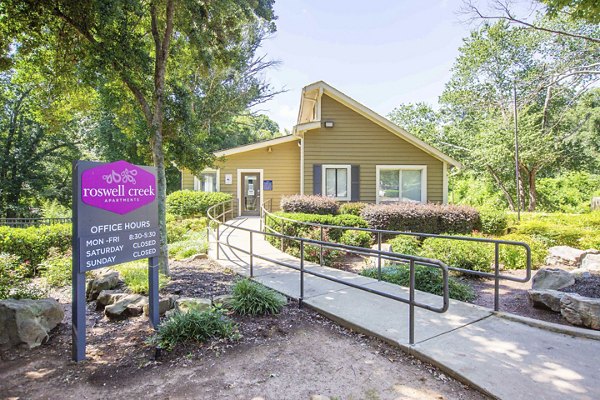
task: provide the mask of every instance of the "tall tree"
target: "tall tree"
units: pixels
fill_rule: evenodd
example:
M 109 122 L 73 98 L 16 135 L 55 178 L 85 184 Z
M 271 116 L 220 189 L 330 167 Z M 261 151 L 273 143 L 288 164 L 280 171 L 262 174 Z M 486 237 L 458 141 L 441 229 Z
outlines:
M 5 0 L 0 7 L 1 39 L 12 41 L 14 47 L 23 52 L 44 45 L 53 44 L 53 61 L 75 66 L 72 80 L 77 84 L 88 84 L 94 87 L 112 85 L 127 90 L 145 124 L 144 144 L 150 148 L 154 164 L 158 171 L 158 197 L 161 240 L 160 269 L 168 274 L 168 256 L 165 215 L 166 182 L 165 169 L 165 149 L 170 148 L 181 166 L 195 164 L 194 147 L 198 142 L 193 130 L 203 125 L 197 116 L 205 113 L 204 107 L 217 106 L 207 113 L 219 117 L 227 112 L 219 113 L 219 105 L 228 104 L 224 101 L 241 92 L 250 102 L 264 95 L 265 87 L 254 72 L 261 69 L 261 60 L 254 60 L 255 52 L 265 34 L 274 30 L 273 0 L 220 0 L 209 2 L 162 0 L 84 0 L 76 2 L 64 0 Z M 195 116 L 182 120 L 167 114 L 167 103 L 172 106 L 169 110 Z M 202 103 L 199 99 L 210 99 Z

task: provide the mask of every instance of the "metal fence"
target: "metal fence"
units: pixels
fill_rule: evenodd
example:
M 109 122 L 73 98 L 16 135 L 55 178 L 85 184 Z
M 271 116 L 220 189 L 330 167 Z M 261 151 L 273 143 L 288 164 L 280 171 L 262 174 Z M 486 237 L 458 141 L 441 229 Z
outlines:
M 531 278 L 531 250 L 529 245 L 523 242 L 502 240 L 482 237 L 454 236 L 401 231 L 396 231 L 354 227 L 331 225 L 299 221 L 277 215 L 272 213 L 272 203 L 266 201 L 261 208 L 261 230 L 263 226 L 270 232 L 281 233 L 268 226 L 266 222 L 266 218 L 270 218 L 281 221 L 284 229 L 280 229 L 285 232 L 285 224 L 298 224 L 312 227 L 316 229 L 320 230 L 320 239 L 324 244 L 320 244 L 320 264 L 323 265 L 323 248 L 333 248 L 330 242 L 324 241 L 326 231 L 332 229 L 337 229 L 369 232 L 376 240 L 377 248 L 381 253 L 381 246 L 385 237 L 402 235 L 420 238 L 429 238 L 446 239 L 456 241 L 462 241 L 475 242 L 485 244 L 493 244 L 494 248 L 494 256 L 493 273 L 448 266 L 448 270 L 470 275 L 494 279 L 494 310 L 499 312 L 500 304 L 500 280 L 506 280 L 520 282 L 528 282 Z M 522 278 L 508 275 L 504 275 L 500 273 L 500 245 L 511 246 L 519 246 L 525 249 L 526 257 L 526 276 Z M 381 281 L 381 275 L 382 257 L 377 257 L 378 276 Z M 355 254 L 362 255 L 370 255 L 364 248 L 357 248 L 360 250 L 352 252 Z M 266 204 L 270 204 L 270 210 L 266 210 Z
M 304 299 L 304 276 L 307 274 L 331 281 L 407 304 L 409 308 L 409 343 L 414 345 L 415 327 L 415 307 L 438 313 L 443 313 L 447 311 L 449 306 L 449 292 L 448 285 L 449 267 L 441 261 L 427 258 L 383 251 L 379 249 L 368 249 L 336 243 L 291 236 L 275 232 L 271 232 L 262 229 L 265 225 L 261 223 L 261 231 L 227 223 L 227 215 L 234 217 L 236 200 L 232 199 L 213 206 L 208 209 L 207 215 L 210 220 L 208 231 L 208 238 L 212 227 L 215 231 L 217 259 L 220 259 L 220 247 L 224 246 L 249 256 L 249 267 L 250 277 L 254 277 L 254 259 L 260 259 L 295 270 L 300 272 L 299 282 L 300 290 L 299 303 L 301 307 Z M 313 270 L 305 270 L 305 245 L 319 246 L 338 249 L 348 252 L 358 252 L 383 259 L 409 264 L 409 299 L 385 292 L 351 283 Z M 415 269 L 417 265 L 439 269 L 442 273 L 442 306 L 436 307 L 415 300 Z M 253 242 L 256 235 L 279 238 L 280 240 L 295 241 L 299 243 L 300 252 L 299 257 L 299 265 L 270 258 L 254 252 Z M 249 236 L 249 248 L 245 249 L 221 240 L 221 227 L 225 227 L 246 232 Z M 264 203 L 261 207 L 261 221 L 266 217 Z
M 0 218 L 0 226 L 7 226 L 17 228 L 23 228 L 33 226 L 49 225 L 58 224 L 71 223 L 73 219 L 69 218 Z

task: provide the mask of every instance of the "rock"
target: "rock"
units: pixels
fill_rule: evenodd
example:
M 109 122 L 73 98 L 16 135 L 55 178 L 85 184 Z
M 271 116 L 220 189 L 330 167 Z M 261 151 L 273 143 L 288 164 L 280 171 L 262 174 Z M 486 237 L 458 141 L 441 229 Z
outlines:
M 575 294 L 566 294 L 561 300 L 561 315 L 571 324 L 582 326 L 597 330 L 600 330 L 600 299 L 586 297 Z
M 592 272 L 600 272 L 600 254 L 587 253 L 584 257 L 581 264 L 581 269 L 584 270 Z
M 577 268 L 579 269 L 571 270 L 570 273 L 577 279 L 584 279 L 591 278 L 591 276 L 592 276 L 590 272 L 581 268 Z
M 118 290 L 102 290 L 98 296 L 96 300 L 96 310 L 103 310 L 106 306 L 111 305 L 128 295 L 128 293 L 119 292 Z
M 231 307 L 231 303 L 233 299 L 233 296 L 229 294 L 225 294 L 223 295 L 215 296 L 212 301 L 212 304 L 216 306 L 216 305 L 220 304 L 221 305 L 225 308 L 229 308 Z
M 369 264 L 374 267 L 378 267 L 378 257 L 376 256 L 371 256 L 369 259 Z M 382 243 L 381 246 L 381 251 L 388 252 L 392 252 L 392 249 L 390 244 L 386 243 Z M 388 259 L 382 258 L 381 261 L 381 265 L 382 267 L 386 267 L 392 264 L 394 262 Z M 371 246 L 371 249 L 376 250 L 378 250 L 378 245 L 376 244 Z
M 64 317 L 64 312 L 62 307 L 56 300 L 52 299 L 33 300 L 29 299 L 16 300 L 14 299 L 0 300 L 0 345 L 7 345 L 12 346 L 24 343 L 29 348 L 37 347 L 43 343 L 48 337 L 48 333 L 60 323 Z
M 197 298 L 183 297 L 185 298 L 180 298 L 175 301 L 175 309 L 182 313 L 186 313 L 190 311 L 196 311 L 200 312 L 205 311 L 210 309 L 212 305 L 211 299 L 201 298 Z
M 575 283 L 575 279 L 573 275 L 567 271 L 559 269 L 541 268 L 532 279 L 532 289 L 542 290 L 543 289 L 551 289 L 558 290 L 572 285 Z
M 98 296 L 102 290 L 106 290 L 113 289 L 118 286 L 119 282 L 119 275 L 117 271 L 111 270 L 104 270 L 96 273 L 94 278 L 87 282 L 86 297 L 88 301 L 95 300 Z
M 159 298 L 159 315 L 163 316 L 168 311 L 173 309 L 175 305 L 176 298 L 172 296 L 167 296 L 169 297 Z M 149 314 L 149 304 L 145 304 L 143 307 L 143 314 L 146 316 L 150 315 Z
M 587 251 L 581 250 L 568 246 L 556 246 L 548 249 L 548 255 L 546 259 L 546 264 L 550 266 L 562 267 L 571 268 L 575 268 L 579 267 L 583 258 L 587 253 Z
M 109 319 L 114 320 L 124 319 L 128 317 L 135 317 L 141 315 L 143 312 L 143 306 L 148 303 L 148 299 L 144 296 L 137 294 L 128 294 L 112 304 L 105 307 L 105 314 Z
M 201 254 L 196 254 L 192 256 L 182 260 L 182 261 L 186 262 L 190 262 L 198 260 L 203 260 L 208 258 L 208 255 L 205 253 L 199 253 Z
M 538 308 L 546 308 L 556 312 L 561 312 L 561 300 L 567 293 L 555 290 L 550 289 L 542 290 L 537 290 L 533 289 L 528 291 L 529 300 L 532 306 Z

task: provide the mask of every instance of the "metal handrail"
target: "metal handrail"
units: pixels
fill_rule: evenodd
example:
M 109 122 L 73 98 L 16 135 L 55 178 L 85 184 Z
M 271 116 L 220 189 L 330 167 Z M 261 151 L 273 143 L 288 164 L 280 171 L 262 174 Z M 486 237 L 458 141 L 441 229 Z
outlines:
M 222 244 L 232 249 L 249 255 L 250 277 L 254 277 L 254 258 L 256 258 L 289 268 L 300 272 L 300 290 L 299 303 L 301 307 L 304 299 L 304 274 L 308 274 L 397 301 L 404 303 L 409 305 L 409 343 L 414 345 L 414 329 L 415 307 L 417 307 L 438 313 L 443 313 L 447 311 L 449 306 L 449 290 L 448 285 L 449 267 L 439 260 L 372 249 L 365 249 L 358 247 L 287 235 L 248 228 L 235 225 L 225 222 L 226 215 L 230 213 L 233 218 L 234 198 L 210 207 L 207 211 L 207 216 L 212 223 L 217 224 L 216 231 L 216 237 L 217 259 L 219 259 L 219 249 Z M 409 264 L 409 299 L 385 292 L 352 283 L 324 274 L 303 268 L 305 263 L 304 257 L 306 243 L 316 245 L 321 245 L 333 248 L 337 248 L 351 252 L 362 251 L 382 258 Z M 415 265 L 422 265 L 441 269 L 443 282 L 442 307 L 435 307 L 415 300 Z M 253 248 L 253 234 L 275 237 L 280 239 L 300 241 L 300 266 L 254 253 Z M 220 225 L 234 229 L 249 232 L 249 250 L 228 243 L 222 243 L 220 236 Z M 220 214 L 214 216 L 212 212 L 220 207 Z M 263 217 L 264 204 L 261 204 L 261 221 Z M 210 227 L 208 233 L 210 238 Z
M 332 225 L 301 221 L 277 215 L 267 211 L 263 204 L 261 207 L 261 218 L 265 218 L 261 223 L 271 231 L 276 232 L 266 224 L 266 217 L 274 218 L 302 225 L 315 227 L 320 229 L 320 238 L 324 239 L 324 229 L 336 229 L 360 231 L 368 232 L 376 235 L 377 239 L 378 250 L 381 249 L 383 235 L 395 236 L 402 235 L 417 237 L 433 238 L 486 243 L 494 244 L 494 273 L 471 270 L 457 267 L 449 266 L 449 270 L 481 277 L 493 278 L 495 280 L 494 295 L 494 311 L 499 311 L 499 287 L 500 280 L 506 280 L 518 282 L 528 282 L 531 278 L 531 248 L 527 243 L 515 241 L 511 241 L 487 238 L 442 235 L 403 231 L 396 231 L 367 228 Z M 520 246 L 524 248 L 526 252 L 526 276 L 522 278 L 500 274 L 499 265 L 499 248 L 500 244 Z M 378 257 L 378 270 L 379 278 L 381 278 L 381 259 Z M 322 249 L 321 247 L 321 265 L 323 264 Z M 272 209 L 272 198 L 271 203 Z

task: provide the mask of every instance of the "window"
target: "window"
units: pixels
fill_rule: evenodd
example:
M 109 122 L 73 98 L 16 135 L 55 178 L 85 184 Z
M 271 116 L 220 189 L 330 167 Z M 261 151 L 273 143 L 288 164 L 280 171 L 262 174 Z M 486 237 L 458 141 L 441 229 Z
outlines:
M 426 191 L 427 171 L 427 166 L 400 166 L 402 165 L 395 166 L 392 165 L 388 166 L 376 166 L 377 194 L 377 203 L 394 203 L 404 201 L 426 203 L 427 199 Z
M 218 171 L 207 171 L 202 173 L 197 177 L 195 177 L 194 182 L 194 189 L 198 191 L 209 192 L 218 192 Z
M 351 165 L 323 165 L 323 173 L 324 177 L 323 182 L 323 188 L 322 192 L 325 196 L 334 198 L 338 200 L 345 200 L 349 201 L 351 197 L 350 193 L 351 183 L 350 177 L 351 173 Z

